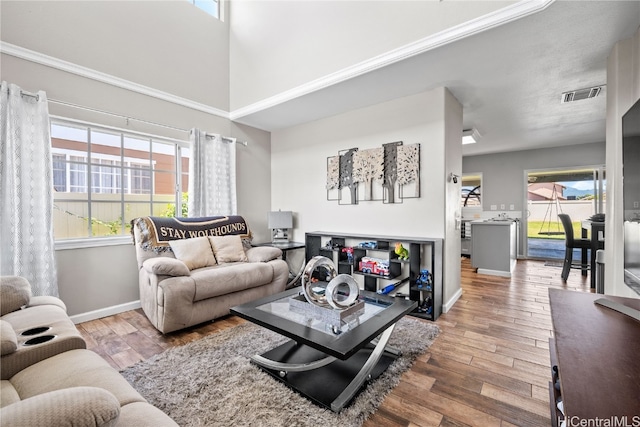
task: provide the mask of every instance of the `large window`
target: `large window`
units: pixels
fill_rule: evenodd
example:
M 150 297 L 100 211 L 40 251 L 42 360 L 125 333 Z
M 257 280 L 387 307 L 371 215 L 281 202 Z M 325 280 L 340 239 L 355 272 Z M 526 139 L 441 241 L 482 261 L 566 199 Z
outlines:
M 125 235 L 129 233 L 131 219 L 145 215 L 166 216 L 175 216 L 178 205 L 178 216 L 184 216 L 185 212 L 183 205 L 186 201 L 182 194 L 188 191 L 188 164 L 189 150 L 186 142 L 137 133 L 128 132 L 71 122 L 53 121 L 51 125 L 54 196 L 54 235 L 57 240 Z
M 588 219 L 595 214 L 604 213 L 606 202 L 606 171 L 604 166 L 583 167 L 525 171 L 527 182 L 526 190 L 527 198 L 527 215 L 525 225 L 527 240 L 526 255 L 531 258 L 546 259 L 563 259 L 565 252 L 565 236 L 564 229 L 558 215 L 562 213 L 569 215 L 572 220 L 575 238 L 582 234 L 582 221 Z M 574 259 L 581 257 L 576 249 Z

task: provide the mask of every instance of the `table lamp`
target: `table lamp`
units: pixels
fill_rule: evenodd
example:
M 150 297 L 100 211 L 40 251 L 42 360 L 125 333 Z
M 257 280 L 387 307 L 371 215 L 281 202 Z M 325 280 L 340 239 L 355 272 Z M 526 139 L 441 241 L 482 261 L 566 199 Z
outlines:
M 268 213 L 268 226 L 272 231 L 272 243 L 281 243 L 289 241 L 288 231 L 293 227 L 293 220 L 292 211 L 272 211 Z

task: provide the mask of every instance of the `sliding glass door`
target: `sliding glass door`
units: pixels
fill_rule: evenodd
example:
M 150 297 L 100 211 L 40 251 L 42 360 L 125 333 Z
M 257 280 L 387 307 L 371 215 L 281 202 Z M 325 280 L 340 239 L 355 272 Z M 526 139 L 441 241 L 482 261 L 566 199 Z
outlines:
M 591 167 L 571 168 L 548 170 L 535 170 L 525 171 L 526 177 L 526 216 L 524 223 L 526 240 L 525 255 L 530 258 L 545 259 L 563 259 L 565 250 L 565 234 L 557 214 L 563 213 L 571 217 L 575 236 L 579 237 L 581 233 L 581 221 L 588 219 L 594 215 L 604 213 L 606 200 L 606 179 L 604 166 Z

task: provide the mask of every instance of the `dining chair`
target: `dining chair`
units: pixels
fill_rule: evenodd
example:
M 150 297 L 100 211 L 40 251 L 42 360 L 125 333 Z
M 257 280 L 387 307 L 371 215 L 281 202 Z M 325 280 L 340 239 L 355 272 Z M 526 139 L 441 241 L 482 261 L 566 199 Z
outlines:
M 580 268 L 584 277 L 586 273 L 589 268 L 587 252 L 591 247 L 591 240 L 584 238 L 575 238 L 572 222 L 570 216 L 563 213 L 558 215 L 564 229 L 565 235 L 565 254 L 561 276 L 564 281 L 568 279 L 569 272 L 571 268 Z M 578 264 L 573 264 L 573 253 L 574 249 L 581 249 L 581 262 Z

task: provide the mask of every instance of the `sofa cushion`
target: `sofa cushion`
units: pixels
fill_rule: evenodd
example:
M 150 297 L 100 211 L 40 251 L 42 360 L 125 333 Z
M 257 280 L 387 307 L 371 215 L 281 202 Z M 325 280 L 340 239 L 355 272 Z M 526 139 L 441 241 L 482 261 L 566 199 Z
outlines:
M 207 237 L 197 237 L 195 238 L 169 241 L 169 244 L 176 258 L 184 263 L 191 270 L 199 268 L 212 266 L 216 265 L 216 260 L 214 257 L 211 246 Z
M 76 425 L 81 426 L 115 426 L 120 413 L 120 406 L 115 396 L 103 389 L 95 387 L 72 387 L 38 395 L 4 407 L 0 411 L 3 424 L 9 425 L 54 426 Z
M 217 262 L 221 264 L 223 263 L 236 262 L 246 262 L 247 258 L 240 236 L 234 235 L 229 235 L 225 236 L 210 236 L 209 239 L 215 255 Z
M 249 262 L 267 262 L 279 258 L 282 254 L 282 250 L 278 248 L 267 246 L 260 246 L 258 247 L 253 247 L 247 250 L 246 253 Z
M 167 415 L 159 409 L 146 402 L 134 402 L 121 407 L 120 416 L 117 426 L 129 427 L 127 426 L 144 427 L 178 427 L 178 424 Z
M 10 323 L 6 321 L 0 319 L 0 352 L 2 356 L 15 352 L 17 348 L 17 338 L 14 330 Z
M 158 275 L 165 275 L 177 277 L 180 276 L 189 276 L 190 271 L 186 264 L 178 259 L 162 257 L 157 258 L 151 258 L 143 262 L 143 267 L 147 272 Z
M 116 397 L 121 406 L 134 402 L 145 402 L 144 398 L 114 369 L 101 356 L 89 350 L 81 349 L 76 349 L 57 354 L 22 370 L 9 379 L 20 397 L 24 399 L 57 390 L 73 387 L 99 387 L 108 391 Z
M 198 301 L 247 289 L 261 286 L 270 283 L 273 279 L 273 267 L 266 263 L 231 263 L 209 268 L 195 270 L 191 272 L 191 277 L 195 282 L 195 294 L 194 301 Z
M 31 297 L 31 290 L 29 282 L 25 278 L 16 276 L 5 276 L 0 279 L 0 315 L 4 315 L 11 312 L 15 311 L 28 304 Z
M 16 402 L 20 401 L 20 397 L 15 389 L 11 383 L 7 380 L 0 380 L 0 408 Z

